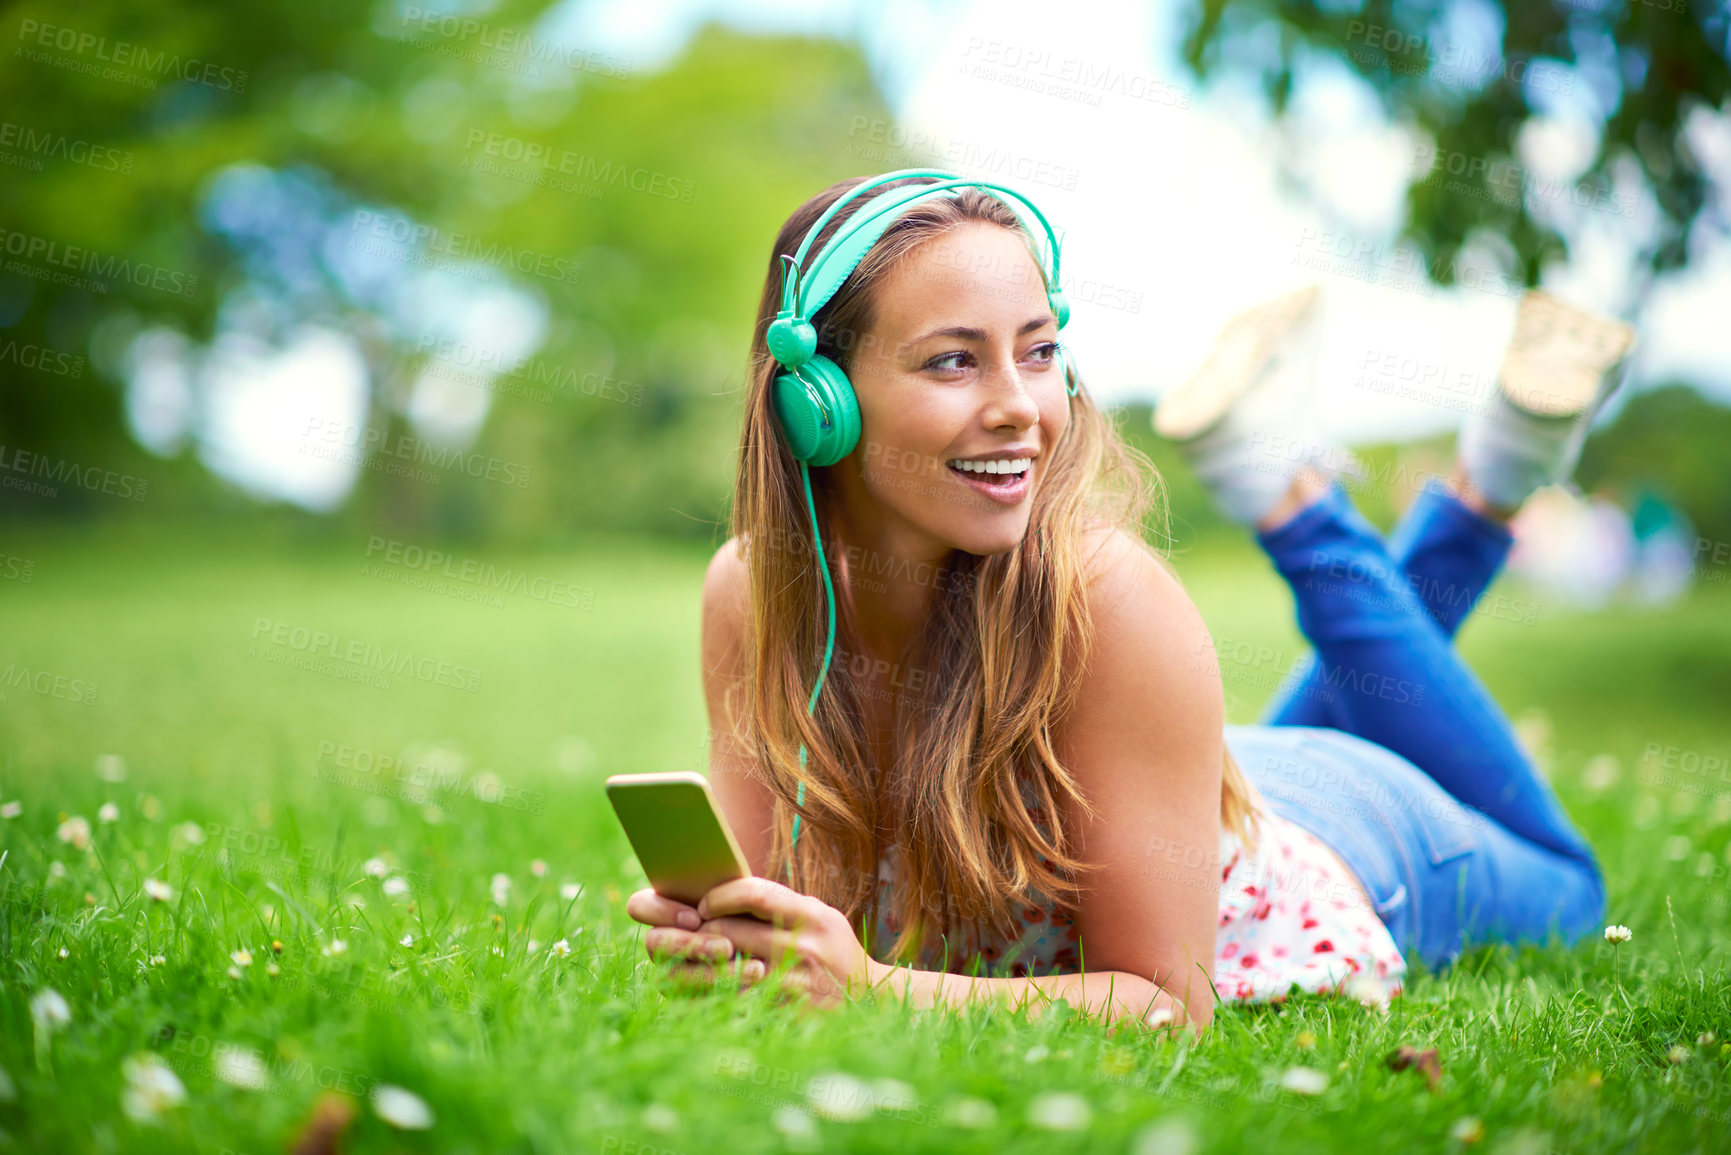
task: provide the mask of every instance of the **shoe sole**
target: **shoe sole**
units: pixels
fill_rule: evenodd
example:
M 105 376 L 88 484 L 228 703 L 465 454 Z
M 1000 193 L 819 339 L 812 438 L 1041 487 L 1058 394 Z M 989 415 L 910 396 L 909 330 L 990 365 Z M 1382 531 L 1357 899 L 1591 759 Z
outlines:
M 1499 390 L 1513 406 L 1535 416 L 1560 419 L 1579 416 L 1608 395 L 1606 385 L 1634 342 L 1635 328 L 1619 320 L 1576 308 L 1541 290 L 1528 290 L 1519 303 L 1514 334 L 1498 371 Z
M 1223 328 L 1205 362 L 1193 376 L 1161 398 L 1152 419 L 1154 431 L 1171 440 L 1186 440 L 1202 435 L 1217 425 L 1243 394 L 1262 377 L 1286 336 L 1313 313 L 1321 289 L 1310 285 L 1235 315 Z

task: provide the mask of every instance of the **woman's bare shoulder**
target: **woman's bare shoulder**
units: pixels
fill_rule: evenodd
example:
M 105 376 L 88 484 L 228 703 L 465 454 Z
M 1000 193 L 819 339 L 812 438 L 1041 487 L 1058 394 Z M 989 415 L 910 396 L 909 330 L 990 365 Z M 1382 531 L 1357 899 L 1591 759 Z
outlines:
M 1164 725 L 1199 722 L 1203 733 L 1222 722 L 1223 704 L 1212 640 L 1198 608 L 1168 563 L 1145 542 L 1120 527 L 1095 527 L 1087 533 L 1086 566 L 1091 634 L 1088 659 L 1081 674 L 1081 714 L 1096 721 L 1116 709 L 1126 709 L 1145 719 L 1157 714 Z

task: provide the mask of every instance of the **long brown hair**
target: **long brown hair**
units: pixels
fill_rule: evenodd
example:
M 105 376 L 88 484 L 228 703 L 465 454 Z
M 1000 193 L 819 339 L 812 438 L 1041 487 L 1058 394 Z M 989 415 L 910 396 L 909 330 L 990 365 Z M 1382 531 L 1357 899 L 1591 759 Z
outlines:
M 881 830 L 894 831 L 903 864 L 893 901 L 905 924 L 890 953 L 900 958 L 964 923 L 1012 927 L 1012 905 L 1034 889 L 1073 907 L 1084 889 L 1074 878 L 1095 866 L 1070 856 L 1059 800 L 1095 813 L 1053 750 L 1052 726 L 1070 707 L 1093 635 L 1086 600 L 1085 532 L 1100 525 L 1122 527 L 1138 542 L 1151 511 L 1164 534 L 1165 496 L 1154 463 L 1127 442 L 1079 384 L 1065 434 L 1050 448 L 1025 539 L 1007 553 L 983 557 L 955 549 L 933 581 L 932 609 L 905 666 L 930 673 L 923 692 L 902 695 L 895 719 L 895 765 L 876 768 L 864 723 L 865 680 L 852 661 L 833 661 L 813 716 L 806 709 L 825 652 L 828 612 L 801 472 L 775 424 L 770 386 L 779 368 L 767 352 L 766 331 L 780 304 L 782 263 L 825 209 L 863 177 L 832 184 L 795 210 L 776 237 L 758 311 L 731 524 L 748 564 L 753 642 L 746 647 L 742 720 L 758 773 L 775 798 L 771 874 L 845 912 L 858 928 L 875 915 Z M 1019 230 L 1018 220 L 1002 199 L 968 187 L 953 197 L 936 197 L 899 216 L 817 316 L 818 352 L 848 369 L 860 336 L 872 329 L 872 287 L 907 253 L 957 225 L 974 220 Z M 1223 769 L 1221 821 L 1247 841 L 1254 837 L 1248 787 L 1228 752 Z M 829 472 L 840 464 L 809 470 L 820 525 L 828 526 L 835 496 Z M 837 580 L 837 653 L 852 650 L 849 602 Z M 868 195 L 844 207 L 811 250 L 825 242 Z M 802 815 L 797 854 L 789 853 L 795 809 Z M 837 550 L 826 539 L 825 560 L 834 574 Z M 1030 809 L 1018 783 L 1026 783 L 1038 805 Z M 1040 832 L 1041 814 L 1050 818 L 1051 839 Z

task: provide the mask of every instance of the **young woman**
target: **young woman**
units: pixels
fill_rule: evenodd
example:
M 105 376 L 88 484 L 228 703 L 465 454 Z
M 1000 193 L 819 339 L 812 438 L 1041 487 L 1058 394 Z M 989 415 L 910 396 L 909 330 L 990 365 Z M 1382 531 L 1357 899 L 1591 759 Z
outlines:
M 813 512 L 771 400 L 777 367 L 765 341 L 782 299 L 784 260 L 855 181 L 841 182 L 801 205 L 777 236 L 758 316 L 732 527 L 704 580 L 703 646 L 713 788 L 756 876 L 717 886 L 694 908 L 641 889 L 627 901 L 653 955 L 700 982 L 728 971 L 750 984 L 771 969 L 822 1007 L 877 986 L 924 1007 L 1000 996 L 1033 1004 L 1059 996 L 1108 1018 L 1202 1032 L 1218 1000 L 1279 999 L 1296 987 L 1382 1003 L 1400 992 L 1405 950 L 1438 967 L 1479 939 L 1575 938 L 1600 920 L 1605 893 L 1594 856 L 1518 746 L 1506 719 L 1449 643 L 1511 544 L 1504 522 L 1532 487 L 1567 475 L 1627 332 L 1531 297 L 1504 367 L 1503 389 L 1463 431 L 1460 475 L 1419 495 L 1390 543 L 1355 513 L 1313 440 L 1270 434 L 1303 408 L 1315 293 L 1300 293 L 1235 319 L 1197 378 L 1164 400 L 1156 424 L 1180 444 L 1225 511 L 1250 525 L 1291 588 L 1315 660 L 1292 676 L 1261 726 L 1225 727 L 1219 657 L 1192 600 L 1140 535 L 1159 480 L 1089 398 L 1060 349 L 1048 261 L 1010 202 L 987 189 L 961 188 L 901 211 L 815 316 L 817 351 L 843 369 L 859 402 L 860 438 L 850 454 L 808 474 Z M 815 238 L 820 248 L 856 211 L 929 177 L 908 177 L 846 202 Z M 825 653 L 827 596 L 819 557 L 834 578 L 836 658 L 812 703 Z

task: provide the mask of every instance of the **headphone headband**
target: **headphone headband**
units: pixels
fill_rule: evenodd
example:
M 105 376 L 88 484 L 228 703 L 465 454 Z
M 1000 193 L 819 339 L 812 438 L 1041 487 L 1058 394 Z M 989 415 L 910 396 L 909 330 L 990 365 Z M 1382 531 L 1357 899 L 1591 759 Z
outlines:
M 825 306 L 895 219 L 919 203 L 971 187 L 990 191 L 1011 208 L 1024 232 L 1038 240 L 1030 218 L 1044 235 L 1048 268 L 1041 269 L 1059 329 L 1069 320 L 1069 307 L 1059 286 L 1061 238 L 1035 204 L 1012 187 L 995 182 L 960 176 L 943 170 L 909 169 L 883 174 L 853 187 L 831 204 L 806 233 L 794 256 L 782 255 L 784 281 L 781 308 L 768 336 L 771 355 L 786 368 L 797 369 L 815 355 L 816 335 L 811 318 Z M 854 212 L 820 249 L 802 273 L 808 254 L 823 229 L 849 202 L 895 181 L 924 177 L 934 182 L 893 191 L 882 198 L 882 203 Z

